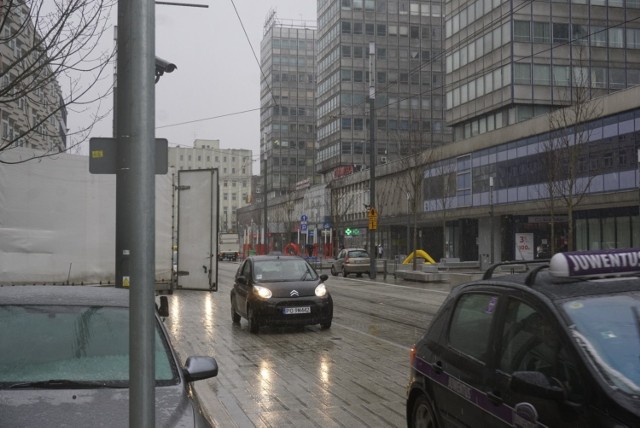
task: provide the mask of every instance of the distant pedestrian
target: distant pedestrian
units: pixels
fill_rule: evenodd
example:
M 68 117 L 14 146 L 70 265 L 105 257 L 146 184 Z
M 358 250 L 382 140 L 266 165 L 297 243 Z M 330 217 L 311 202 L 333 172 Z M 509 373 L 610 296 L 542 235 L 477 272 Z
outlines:
M 383 245 L 380 243 L 377 248 L 377 254 L 378 258 L 382 258 L 384 250 L 383 249 Z

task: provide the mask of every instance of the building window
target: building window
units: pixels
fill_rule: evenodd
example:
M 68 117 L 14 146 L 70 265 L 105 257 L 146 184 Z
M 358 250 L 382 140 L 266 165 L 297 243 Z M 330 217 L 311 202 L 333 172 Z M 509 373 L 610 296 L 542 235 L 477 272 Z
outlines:
M 592 67 L 591 72 L 591 79 L 592 87 L 597 88 L 607 88 L 607 69 L 604 67 Z
M 533 22 L 533 43 L 549 43 L 551 40 L 551 31 L 550 24 L 546 22 Z
M 553 23 L 553 43 L 564 43 L 569 41 L 569 24 L 563 23 Z
M 375 35 L 375 25 L 372 23 L 366 23 L 365 26 L 365 34 L 368 35 Z
M 516 63 L 514 71 L 514 84 L 524 84 L 526 85 L 531 84 L 531 64 L 526 64 Z
M 627 29 L 626 32 L 627 32 L 626 36 L 627 36 L 626 44 L 627 48 L 633 49 L 637 49 L 640 48 L 640 29 Z
M 530 21 L 514 21 L 514 41 L 519 42 L 530 42 Z
M 539 85 L 550 85 L 550 66 L 546 65 L 534 64 L 533 67 L 533 83 Z
M 553 66 L 553 81 L 554 85 L 561 86 L 569 86 L 570 82 L 570 66 Z
M 591 33 L 590 42 L 592 46 L 603 47 L 607 47 L 607 28 L 601 27 L 591 26 Z
M 624 29 L 616 27 L 617 28 L 609 28 L 609 46 L 613 48 L 624 48 Z

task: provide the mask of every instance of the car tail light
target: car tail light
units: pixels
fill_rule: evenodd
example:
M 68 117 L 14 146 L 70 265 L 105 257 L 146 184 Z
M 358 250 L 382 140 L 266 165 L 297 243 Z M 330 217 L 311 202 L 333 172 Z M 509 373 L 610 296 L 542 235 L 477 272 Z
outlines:
M 349 263 L 349 257 L 347 254 L 345 257 L 344 263 Z
M 409 355 L 409 359 L 410 367 L 413 367 L 416 356 L 416 352 L 417 354 L 415 343 L 410 349 Z

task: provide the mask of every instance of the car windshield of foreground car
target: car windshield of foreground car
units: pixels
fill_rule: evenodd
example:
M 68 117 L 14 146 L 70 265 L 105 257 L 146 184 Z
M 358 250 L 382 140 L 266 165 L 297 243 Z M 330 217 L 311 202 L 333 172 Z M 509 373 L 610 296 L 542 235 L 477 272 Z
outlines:
M 285 259 L 260 260 L 254 263 L 254 279 L 259 282 L 292 281 L 314 281 L 318 278 L 317 274 L 305 260 L 300 258 Z
M 59 388 L 67 386 L 71 388 L 85 387 L 94 388 L 99 385 L 128 388 L 129 370 L 129 309 L 122 307 L 43 305 L 0 305 L 0 349 L 0 388 Z M 156 324 L 155 343 L 155 373 L 157 385 L 177 384 L 179 380 L 177 369 L 171 362 L 168 346 Z
M 612 295 L 571 300 L 563 304 L 563 309 L 572 321 L 572 333 L 591 361 L 611 386 L 632 395 L 640 394 L 640 293 L 632 292 L 619 295 Z

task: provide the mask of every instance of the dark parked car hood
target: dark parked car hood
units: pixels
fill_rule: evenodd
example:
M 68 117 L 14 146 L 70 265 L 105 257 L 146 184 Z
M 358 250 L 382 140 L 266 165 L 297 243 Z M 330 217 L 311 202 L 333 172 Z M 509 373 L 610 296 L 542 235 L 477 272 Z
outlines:
M 83 389 L 63 390 L 59 389 L 43 390 L 22 389 L 0 390 L 0 426 L 15 427 L 40 427 L 44 426 L 59 427 L 129 427 L 129 388 L 121 389 Z M 156 387 L 155 427 L 210 427 L 201 414 L 195 412 L 191 404 L 184 395 L 182 385 Z

